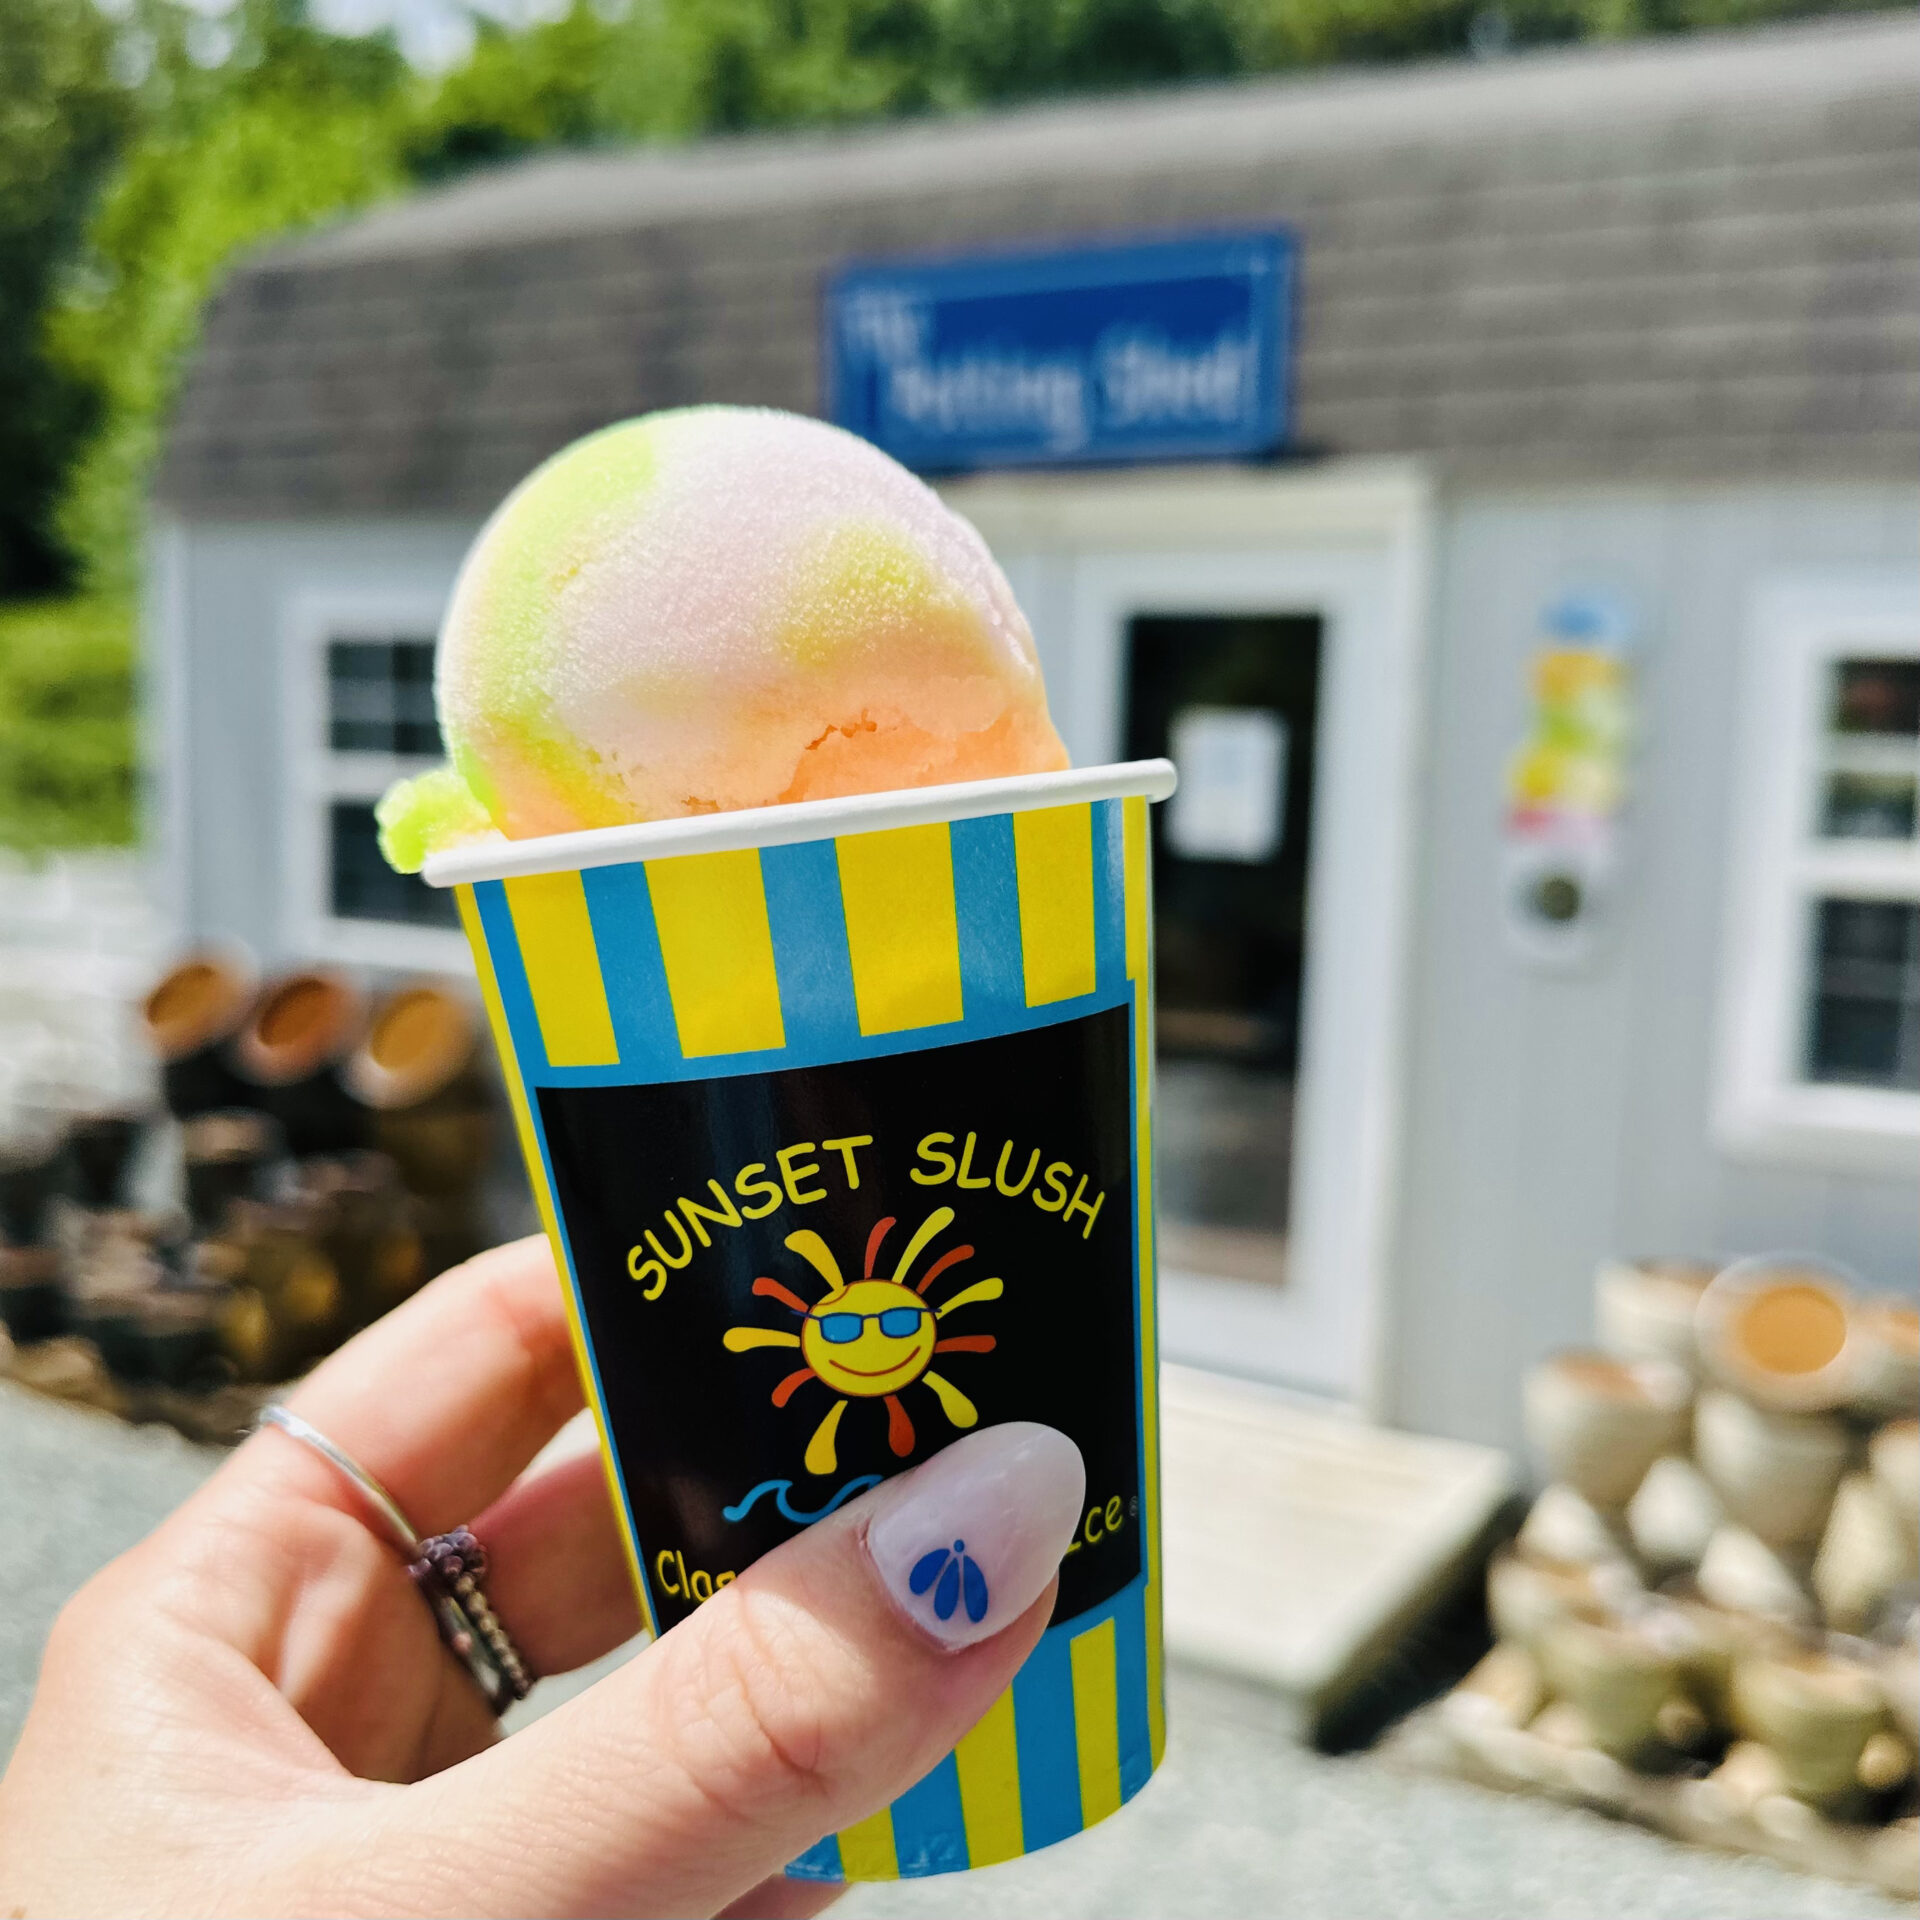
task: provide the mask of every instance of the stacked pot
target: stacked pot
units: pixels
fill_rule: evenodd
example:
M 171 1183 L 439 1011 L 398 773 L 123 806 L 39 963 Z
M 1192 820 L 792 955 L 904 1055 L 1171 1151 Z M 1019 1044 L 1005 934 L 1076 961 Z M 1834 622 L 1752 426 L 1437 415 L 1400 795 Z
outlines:
M 1920 1557 L 1920 1315 L 1908 1300 L 1869 1297 L 1831 1265 L 1785 1256 L 1715 1266 L 1678 1260 L 1606 1263 L 1596 1279 L 1596 1347 L 1546 1358 L 1525 1381 L 1526 1430 L 1547 1481 L 1514 1543 L 1489 1568 L 1489 1603 L 1499 1646 L 1466 1688 L 1470 1702 L 1565 1747 L 1594 1751 L 1630 1768 L 1691 1779 L 1694 1814 L 1736 1820 L 1878 1822 L 1912 1819 L 1920 1689 L 1915 1603 Z
M 108 1137 L 101 1117 L 69 1124 L 57 1158 L 0 1154 L 0 1313 L 18 1344 L 82 1336 L 119 1381 L 189 1387 L 286 1378 L 480 1243 L 481 1186 L 491 1157 L 494 1097 L 483 1076 L 478 1027 L 466 999 L 450 989 L 415 981 L 370 1001 L 347 979 L 308 969 L 260 983 L 237 955 L 207 950 L 180 961 L 146 997 L 141 1018 L 179 1144 L 179 1206 L 154 1215 L 126 1207 L 125 1170 L 148 1118 L 130 1117 Z

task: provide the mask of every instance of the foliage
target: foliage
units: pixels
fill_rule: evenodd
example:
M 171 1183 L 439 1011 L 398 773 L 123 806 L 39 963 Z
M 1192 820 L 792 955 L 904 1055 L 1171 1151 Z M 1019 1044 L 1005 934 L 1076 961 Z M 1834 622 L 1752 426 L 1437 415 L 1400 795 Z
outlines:
M 32 849 L 124 843 L 133 837 L 135 786 L 133 723 L 134 620 L 124 603 L 72 600 L 28 602 L 0 609 L 0 843 Z
M 513 33 L 488 20 L 553 0 L 439 0 L 476 9 L 472 51 L 444 75 L 409 70 L 389 32 L 351 39 L 319 30 L 293 0 L 0 0 L 0 602 L 81 583 L 92 601 L 29 606 L 0 625 L 0 839 L 126 832 L 130 800 L 126 662 L 125 606 L 136 582 L 141 510 L 166 411 L 206 301 L 237 254 L 407 187 L 543 148 L 682 139 L 705 132 L 839 123 L 1198 78 L 1723 24 L 1824 9 L 1837 0 L 574 0 L 570 10 Z M 421 0 L 356 0 L 370 10 Z
M 229 75 L 205 73 L 182 48 L 159 43 L 142 136 L 131 143 L 95 209 L 85 253 L 48 322 L 48 339 L 56 364 L 95 395 L 101 423 L 71 469 L 57 524 L 92 590 L 124 595 L 133 585 L 140 508 L 166 405 L 207 295 L 224 265 L 245 247 L 392 191 L 402 183 L 390 122 L 407 78 L 390 48 L 334 38 L 286 21 L 270 0 L 250 0 L 232 24 L 238 38 Z M 176 9 L 149 8 L 162 25 L 177 25 Z
M 94 191 L 125 134 L 130 115 L 126 93 L 110 76 L 111 29 L 103 14 L 67 0 L 0 0 L 0 599 L 46 590 L 59 582 L 64 562 L 50 524 L 53 499 L 65 468 L 93 422 L 94 408 L 87 384 L 53 367 L 44 350 L 40 321 L 62 263 L 75 249 Z

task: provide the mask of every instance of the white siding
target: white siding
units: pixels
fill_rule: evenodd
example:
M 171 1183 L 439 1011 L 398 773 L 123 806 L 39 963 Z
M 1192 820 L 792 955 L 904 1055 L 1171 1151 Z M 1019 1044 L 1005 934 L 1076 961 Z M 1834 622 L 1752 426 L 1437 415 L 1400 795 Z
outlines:
M 1708 1132 L 1739 661 L 1749 590 L 1764 572 L 1800 566 L 1914 561 L 1920 550 L 1920 500 L 1907 488 L 1456 496 L 1443 516 L 1431 671 L 1423 867 L 1415 933 L 1408 1124 L 1391 1330 L 1391 1412 L 1408 1426 L 1517 1444 L 1519 1372 L 1548 1348 L 1589 1339 L 1590 1272 L 1605 1253 L 1737 1253 L 1797 1245 L 1830 1253 L 1881 1286 L 1913 1291 L 1920 1276 L 1915 1182 L 1730 1161 L 1712 1148 Z M 1495 905 L 1502 766 L 1522 723 L 1525 664 L 1538 611 L 1556 591 L 1589 581 L 1627 589 L 1645 613 L 1641 743 L 1626 876 L 1611 934 L 1588 969 L 1563 975 L 1531 969 L 1506 950 Z

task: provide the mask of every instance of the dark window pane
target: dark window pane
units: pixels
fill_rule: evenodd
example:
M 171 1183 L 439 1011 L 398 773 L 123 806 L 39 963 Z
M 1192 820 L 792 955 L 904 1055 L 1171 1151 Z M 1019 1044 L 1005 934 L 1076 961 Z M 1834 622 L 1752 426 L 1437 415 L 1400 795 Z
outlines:
M 1836 773 L 1827 778 L 1821 832 L 1828 838 L 1912 838 L 1916 824 L 1916 776 L 1896 774 Z
M 457 910 L 452 892 L 429 887 L 419 876 L 395 873 L 380 852 L 372 802 L 334 801 L 330 811 L 330 905 L 334 917 L 437 927 L 458 926 Z
M 1831 725 L 1839 733 L 1920 736 L 1920 659 L 1853 659 L 1840 660 L 1833 669 Z
M 340 639 L 330 642 L 328 652 L 329 739 L 333 750 L 374 752 L 436 758 L 442 750 L 432 693 L 434 642 L 423 639 L 379 640 Z
M 1920 1090 L 1920 903 L 1827 899 L 1816 903 L 1806 1071 L 1812 1081 Z

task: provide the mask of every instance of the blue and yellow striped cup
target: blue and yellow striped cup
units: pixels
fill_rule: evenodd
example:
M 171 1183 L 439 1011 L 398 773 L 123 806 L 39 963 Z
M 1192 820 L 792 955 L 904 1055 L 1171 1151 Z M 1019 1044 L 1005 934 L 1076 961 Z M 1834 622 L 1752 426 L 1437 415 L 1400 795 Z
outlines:
M 771 1547 L 977 1424 L 1037 1419 L 1071 1434 L 1088 1464 L 1088 1507 L 1063 1566 L 1053 1621 L 1011 1688 L 948 1758 L 888 1808 L 811 1848 L 789 1872 L 826 1881 L 886 1879 L 984 1866 L 1053 1843 L 1107 1817 L 1147 1782 L 1163 1749 L 1153 1226 L 1151 1200 L 1152 965 L 1148 803 L 1172 791 L 1172 766 L 1154 761 L 498 843 L 434 857 L 425 877 L 457 891 L 537 1201 L 567 1284 L 574 1335 L 648 1627 L 670 1628 Z M 877 1342 L 912 1323 L 883 1391 L 834 1356 L 837 1331 Z

